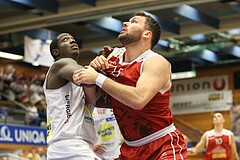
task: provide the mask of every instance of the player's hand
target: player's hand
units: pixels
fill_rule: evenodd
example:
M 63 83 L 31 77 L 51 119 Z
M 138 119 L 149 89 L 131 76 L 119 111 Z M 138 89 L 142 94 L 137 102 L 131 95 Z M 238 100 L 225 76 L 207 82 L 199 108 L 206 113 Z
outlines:
M 106 151 L 106 147 L 105 147 L 102 145 L 96 145 L 93 147 L 93 151 L 98 154 L 102 154 Z
M 96 78 L 98 77 L 99 73 L 95 71 L 95 69 L 89 66 L 85 66 L 85 68 L 83 69 L 76 70 L 73 74 L 72 78 L 74 83 L 78 85 L 86 84 L 90 85 L 91 84 L 95 84 Z
M 111 52 L 112 52 L 114 48 L 113 48 L 109 46 L 104 46 L 102 50 L 100 51 L 98 55 L 100 55 L 98 56 L 103 55 L 106 59 L 108 57 Z
M 95 69 L 95 70 L 100 71 L 102 70 L 103 71 L 106 69 L 110 68 L 111 66 L 112 68 L 112 65 L 108 63 L 107 57 L 110 55 L 114 48 L 113 48 L 109 46 L 104 46 L 102 50 L 100 51 L 98 55 L 95 59 L 91 61 L 89 65 Z
M 99 55 L 101 56 L 98 56 L 93 60 L 90 62 L 89 66 L 93 67 L 95 70 L 99 71 L 103 71 L 112 67 L 114 66 L 110 64 L 109 65 L 107 58 L 106 59 L 103 55 Z
M 189 156 L 191 156 L 195 155 L 193 149 L 194 148 L 188 148 L 187 151 Z

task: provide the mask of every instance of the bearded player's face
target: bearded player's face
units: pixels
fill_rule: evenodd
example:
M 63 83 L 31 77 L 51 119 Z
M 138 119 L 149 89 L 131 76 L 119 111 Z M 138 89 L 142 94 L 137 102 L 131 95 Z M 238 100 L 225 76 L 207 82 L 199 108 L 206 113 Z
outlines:
M 135 16 L 128 21 L 129 22 L 124 22 L 123 25 L 122 31 L 120 33 L 118 37 L 119 41 L 124 45 L 125 45 L 136 42 L 140 40 L 145 29 L 145 17 L 141 16 Z

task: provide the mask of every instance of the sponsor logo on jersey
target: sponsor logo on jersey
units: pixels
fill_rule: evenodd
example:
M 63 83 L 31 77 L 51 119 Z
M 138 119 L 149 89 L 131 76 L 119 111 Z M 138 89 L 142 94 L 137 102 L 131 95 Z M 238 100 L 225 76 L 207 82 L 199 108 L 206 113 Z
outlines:
M 71 113 L 70 102 L 70 97 L 71 96 L 67 95 L 65 97 L 66 102 L 65 107 L 66 105 L 66 109 L 67 121 L 66 119 L 65 123 L 68 123 L 69 120 L 72 115 Z

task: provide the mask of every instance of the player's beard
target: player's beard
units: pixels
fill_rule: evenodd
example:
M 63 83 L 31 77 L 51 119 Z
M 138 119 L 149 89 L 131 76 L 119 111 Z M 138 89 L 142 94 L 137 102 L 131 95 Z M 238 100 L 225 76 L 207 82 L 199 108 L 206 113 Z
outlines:
M 118 37 L 119 41 L 123 44 L 121 45 L 125 45 L 139 41 L 141 39 L 142 33 L 144 31 L 138 31 L 130 33 L 124 32 L 126 33 L 120 33 Z

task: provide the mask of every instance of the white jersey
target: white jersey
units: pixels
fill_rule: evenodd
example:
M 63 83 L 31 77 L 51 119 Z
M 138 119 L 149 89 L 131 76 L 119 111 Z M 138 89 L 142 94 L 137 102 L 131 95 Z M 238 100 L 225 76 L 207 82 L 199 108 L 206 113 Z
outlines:
M 70 82 L 60 88 L 56 89 L 46 89 L 46 79 L 44 85 L 44 91 L 46 99 L 47 107 L 47 130 L 48 134 L 47 139 L 48 146 L 60 140 L 74 140 L 74 139 L 78 140 L 80 139 L 91 143 L 92 144 L 96 143 L 97 139 L 96 131 L 95 131 L 93 118 L 92 117 L 91 111 L 89 107 L 85 106 L 85 98 L 83 88 L 75 85 L 74 83 Z
M 106 151 L 103 154 L 99 155 L 98 156 L 106 160 L 113 159 L 118 157 L 120 153 L 120 149 L 122 138 L 117 122 L 113 113 L 113 110 L 108 108 L 94 108 L 93 112 L 93 116 L 95 124 L 95 127 L 99 136 L 97 144 L 100 144 L 106 147 Z

